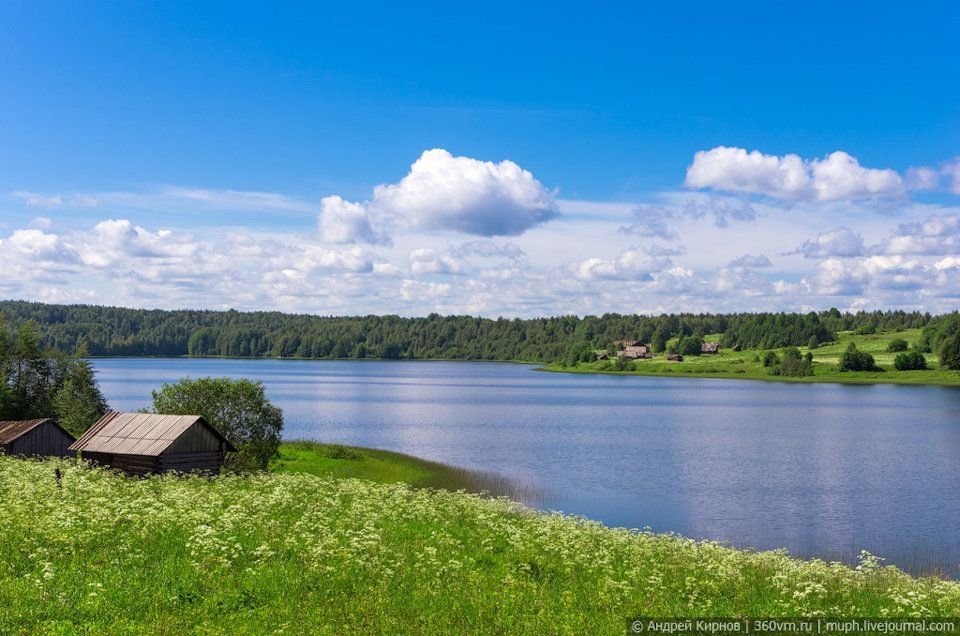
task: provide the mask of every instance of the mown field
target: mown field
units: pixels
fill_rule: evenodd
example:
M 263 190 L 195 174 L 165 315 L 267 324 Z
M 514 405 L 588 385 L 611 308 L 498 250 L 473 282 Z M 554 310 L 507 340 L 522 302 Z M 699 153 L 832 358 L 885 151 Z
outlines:
M 621 634 L 629 616 L 838 616 L 950 616 L 960 614 L 960 584 L 931 578 L 917 580 L 866 556 L 859 567 L 793 559 L 780 552 L 757 553 L 636 530 L 611 529 L 582 519 L 537 513 L 504 499 L 486 499 L 471 494 L 301 473 L 267 473 L 210 479 L 165 477 L 131 479 L 66 461 L 28 461 L 0 456 L 0 634 L 330 634 L 357 633 L 442 634 Z M 63 472 L 60 486 L 53 476 L 57 467 Z
M 912 344 L 920 340 L 922 329 L 913 329 L 866 335 L 858 335 L 852 332 L 838 332 L 836 342 L 826 344 L 811 350 L 805 347 L 797 347 L 804 354 L 811 351 L 814 357 L 813 364 L 814 375 L 804 377 L 772 376 L 761 361 L 766 350 L 744 350 L 738 352 L 723 348 L 718 355 L 686 356 L 682 362 L 668 362 L 662 354 L 650 359 L 636 360 L 636 370 L 619 372 L 605 368 L 604 362 L 582 363 L 575 366 L 547 365 L 544 369 L 550 371 L 593 373 L 616 373 L 640 375 L 661 375 L 687 377 L 711 377 L 796 382 L 880 383 L 960 385 L 960 372 L 940 368 L 935 354 L 924 354 L 930 370 L 899 371 L 894 368 L 895 353 L 889 352 L 887 348 L 892 340 L 903 339 Z M 871 354 L 883 372 L 839 372 L 839 359 L 851 341 L 861 350 Z M 721 334 L 706 335 L 705 340 L 720 340 Z M 783 349 L 773 349 L 779 354 Z

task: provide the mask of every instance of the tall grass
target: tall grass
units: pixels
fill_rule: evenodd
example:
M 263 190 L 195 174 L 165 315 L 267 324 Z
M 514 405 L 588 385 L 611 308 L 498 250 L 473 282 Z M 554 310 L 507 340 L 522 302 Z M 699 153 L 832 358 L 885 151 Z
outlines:
M 578 518 L 536 513 L 516 503 L 463 493 L 292 473 L 240 476 L 130 479 L 67 461 L 29 461 L 0 457 L 0 633 L 103 634 L 338 634 L 349 633 L 623 634 L 628 615 L 792 616 L 809 615 L 916 616 L 960 614 L 960 585 L 945 580 L 912 578 L 866 555 L 857 569 L 833 563 L 795 560 L 780 552 L 754 553 L 669 535 L 614 529 Z M 63 472 L 60 486 L 54 478 L 55 467 Z

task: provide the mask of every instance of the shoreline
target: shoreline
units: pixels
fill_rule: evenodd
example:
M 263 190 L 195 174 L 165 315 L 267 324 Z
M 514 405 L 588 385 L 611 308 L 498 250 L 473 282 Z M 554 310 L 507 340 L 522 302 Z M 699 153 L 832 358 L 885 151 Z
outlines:
M 750 381 L 797 384 L 831 384 L 864 386 L 875 385 L 919 386 L 932 386 L 952 388 L 960 388 L 960 373 L 957 373 L 957 379 L 951 381 L 923 380 L 915 381 L 899 377 L 885 378 L 874 372 L 852 372 L 849 378 L 821 375 L 797 377 L 771 375 L 767 376 L 755 376 L 726 372 L 683 371 L 673 372 L 649 371 L 621 371 L 556 367 L 551 365 L 540 365 L 535 371 L 551 373 L 562 373 L 578 375 L 603 375 L 670 378 L 675 379 L 710 379 Z M 877 377 L 858 375 L 853 373 L 872 373 Z
M 90 360 L 240 360 L 245 361 L 346 362 L 356 363 L 373 362 L 397 363 L 402 362 L 439 362 L 524 365 L 533 367 L 533 371 L 582 375 L 634 376 L 643 377 L 713 379 L 805 384 L 878 385 L 960 387 L 960 372 L 956 373 L 955 379 L 927 379 L 920 377 L 915 380 L 910 376 L 923 375 L 923 371 L 887 371 L 883 373 L 871 372 L 849 372 L 849 377 L 838 377 L 840 371 L 827 375 L 818 375 L 798 377 L 769 375 L 755 375 L 725 371 L 699 371 L 689 367 L 681 367 L 682 363 L 673 363 L 677 371 L 642 370 L 626 371 L 605 370 L 573 367 L 561 367 L 547 363 L 517 360 L 471 360 L 432 358 L 414 359 L 376 358 L 322 358 L 266 357 L 200 356 L 183 355 L 177 356 L 86 356 Z

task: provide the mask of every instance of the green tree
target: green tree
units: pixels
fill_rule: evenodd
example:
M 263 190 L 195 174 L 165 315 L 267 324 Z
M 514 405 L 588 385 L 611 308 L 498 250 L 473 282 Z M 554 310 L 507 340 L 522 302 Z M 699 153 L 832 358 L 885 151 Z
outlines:
M 911 350 L 897 355 L 894 361 L 894 365 L 896 369 L 901 371 L 916 370 L 923 370 L 928 368 L 924 354 L 917 350 Z
M 698 356 L 702 354 L 703 336 L 692 335 L 690 336 L 684 336 L 679 339 L 676 352 L 684 356 Z
M 665 326 L 662 324 L 656 328 L 651 339 L 651 348 L 654 353 L 661 353 L 665 351 L 670 337 L 670 335 Z
M 812 350 L 818 348 L 820 343 L 818 337 L 815 335 L 811 335 L 808 341 L 807 347 Z
M 941 367 L 952 370 L 960 370 L 960 331 L 954 335 L 943 340 L 939 352 L 939 359 Z
M 27 322 L 20 325 L 9 347 L 5 363 L 8 388 L 7 409 L 5 416 L 11 419 L 29 419 L 49 416 L 51 411 L 55 366 L 49 356 L 45 355 L 39 347 L 35 323 Z
M 283 424 L 282 410 L 266 400 L 264 384 L 246 379 L 208 378 L 184 379 L 172 384 L 166 384 L 158 391 L 152 391 L 154 413 L 202 416 L 237 447 L 239 453 L 227 458 L 227 466 L 237 469 L 266 469 L 271 458 L 275 457 L 278 451 Z
M 59 424 L 72 434 L 78 437 L 84 432 L 108 410 L 108 405 L 97 384 L 94 371 L 89 361 L 85 359 L 87 354 L 84 348 L 80 348 L 72 360 L 68 361 L 59 387 L 53 395 L 52 402 L 53 411 Z

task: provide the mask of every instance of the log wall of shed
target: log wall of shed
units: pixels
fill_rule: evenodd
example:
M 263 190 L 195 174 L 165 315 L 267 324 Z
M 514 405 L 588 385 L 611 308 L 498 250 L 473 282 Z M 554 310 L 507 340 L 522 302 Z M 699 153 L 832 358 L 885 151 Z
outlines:
M 214 475 L 219 473 L 223 463 L 223 454 L 219 451 L 202 451 L 198 452 L 169 454 L 165 453 L 157 457 L 149 456 L 96 453 L 84 453 L 83 457 L 101 466 L 113 468 L 132 475 L 145 475 L 156 473 L 176 472 L 181 473 L 200 473 Z
M 162 472 L 176 472 L 187 473 L 196 472 L 210 474 L 219 474 L 223 460 L 223 454 L 218 451 L 201 451 L 188 453 L 163 453 L 159 459 L 159 467 Z
M 74 440 L 63 432 L 59 427 L 50 422 L 45 422 L 22 435 L 4 447 L 5 453 L 9 455 L 30 456 L 42 456 L 63 457 L 72 456 L 74 452 L 67 450 Z

